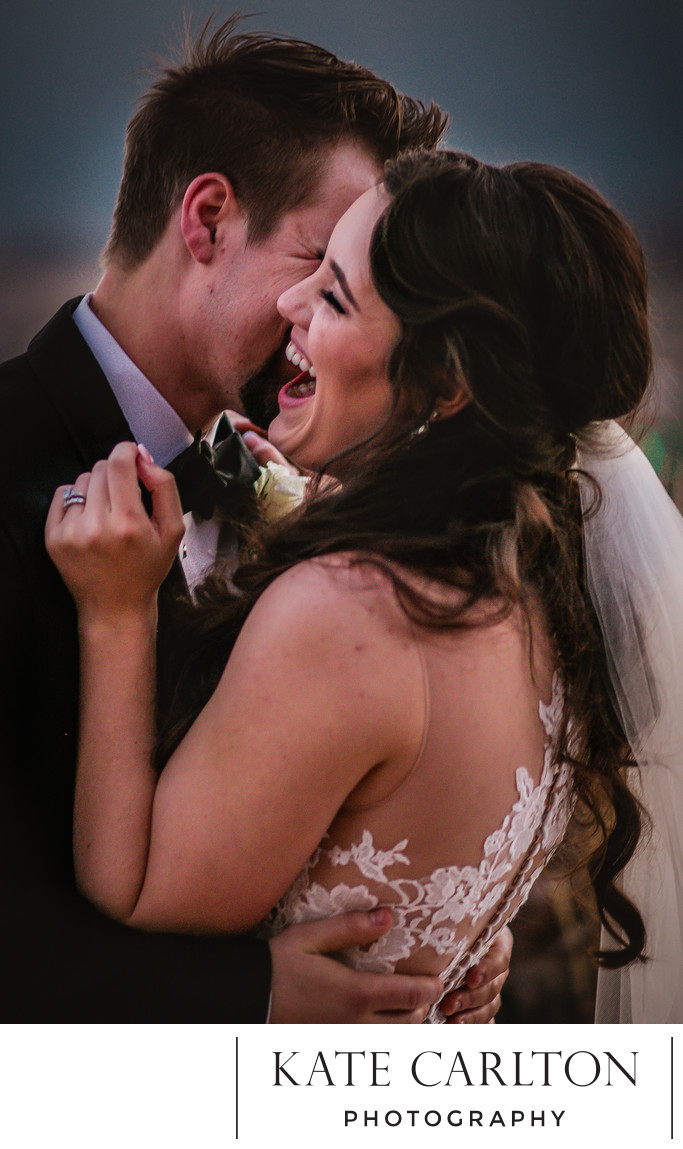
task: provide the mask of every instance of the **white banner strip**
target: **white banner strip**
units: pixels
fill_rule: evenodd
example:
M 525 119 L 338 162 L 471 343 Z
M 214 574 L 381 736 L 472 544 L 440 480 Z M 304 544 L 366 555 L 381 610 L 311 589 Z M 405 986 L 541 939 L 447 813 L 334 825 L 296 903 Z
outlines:
M 470 1145 L 479 1149 L 510 1144 L 576 1148 L 581 1141 L 628 1149 L 683 1146 L 681 1026 L 272 1026 L 34 1026 L 3 1026 L 0 1032 L 1 1077 L 0 1142 L 15 1149 L 42 1149 L 46 1145 L 69 1145 L 70 1149 L 172 1149 L 219 1146 L 254 1149 L 285 1143 L 329 1149 Z

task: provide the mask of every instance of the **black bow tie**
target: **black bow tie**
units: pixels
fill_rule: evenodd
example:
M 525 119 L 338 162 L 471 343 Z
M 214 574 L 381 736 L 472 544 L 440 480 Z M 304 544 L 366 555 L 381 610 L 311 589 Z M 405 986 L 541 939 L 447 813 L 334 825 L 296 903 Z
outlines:
M 197 433 L 191 446 L 187 448 L 169 464 L 167 469 L 175 475 L 184 514 L 189 511 L 203 519 L 211 519 L 217 512 L 230 519 L 238 514 L 246 496 L 253 493 L 253 486 L 259 475 L 259 467 L 245 445 L 240 434 L 232 428 L 227 416 L 223 415 L 218 425 L 213 448 Z

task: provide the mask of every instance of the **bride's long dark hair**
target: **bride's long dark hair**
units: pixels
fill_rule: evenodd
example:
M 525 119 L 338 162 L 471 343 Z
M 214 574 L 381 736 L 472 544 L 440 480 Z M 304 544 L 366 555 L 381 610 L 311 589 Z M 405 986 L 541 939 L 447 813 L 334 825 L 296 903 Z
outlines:
M 170 702 L 164 702 L 158 761 L 165 761 L 215 688 L 244 619 L 260 594 L 279 574 L 300 561 L 342 550 L 379 566 L 389 575 L 405 610 L 421 625 L 438 628 L 468 626 L 474 604 L 489 604 L 491 622 L 540 600 L 564 680 L 567 701 L 556 754 L 574 764 L 579 805 L 592 832 L 589 868 L 600 918 L 619 948 L 597 954 L 600 964 L 614 968 L 642 955 L 645 938 L 641 916 L 614 881 L 634 851 L 641 831 L 641 812 L 625 781 L 629 753 L 612 705 L 604 648 L 583 583 L 581 515 L 574 465 L 577 435 L 593 421 L 631 415 L 647 391 L 651 365 L 645 264 L 640 246 L 629 226 L 592 188 L 565 171 L 532 162 L 494 168 L 461 153 L 412 153 L 388 164 L 385 179 L 391 201 L 372 234 L 371 269 L 376 289 L 401 322 L 402 334 L 389 363 L 395 403 L 388 425 L 366 442 L 334 461 L 343 486 L 317 495 L 278 525 L 256 531 L 248 558 L 234 577 L 237 595 L 217 575 L 207 580 L 179 623 Z M 472 400 L 454 416 L 428 423 L 438 397 L 450 398 L 459 384 Z M 458 590 L 448 606 L 425 590 L 425 577 Z

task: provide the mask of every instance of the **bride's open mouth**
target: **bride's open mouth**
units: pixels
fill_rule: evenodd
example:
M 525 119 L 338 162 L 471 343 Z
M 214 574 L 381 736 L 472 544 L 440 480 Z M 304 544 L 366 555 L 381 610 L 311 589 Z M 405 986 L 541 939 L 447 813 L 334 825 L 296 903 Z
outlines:
M 294 343 L 290 341 L 285 350 L 287 360 L 300 369 L 299 373 L 282 387 L 278 396 L 278 402 L 281 409 L 297 405 L 311 398 L 315 393 L 316 387 L 315 374 L 315 368 L 309 361 L 298 349 Z

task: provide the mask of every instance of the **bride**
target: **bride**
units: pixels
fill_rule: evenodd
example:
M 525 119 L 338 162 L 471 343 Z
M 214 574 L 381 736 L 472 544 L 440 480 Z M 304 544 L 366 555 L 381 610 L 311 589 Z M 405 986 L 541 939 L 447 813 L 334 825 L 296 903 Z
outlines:
M 47 546 L 78 606 L 82 667 L 80 747 L 75 802 L 74 851 L 79 888 L 105 912 L 138 928 L 194 932 L 277 931 L 289 923 L 382 904 L 392 906 L 394 925 L 376 944 L 340 956 L 357 967 L 440 973 L 446 988 L 456 985 L 513 916 L 563 837 L 575 808 L 586 833 L 596 903 L 611 942 L 598 958 L 609 969 L 637 960 L 646 943 L 641 913 L 615 882 L 640 839 L 641 813 L 624 776 L 630 755 L 612 698 L 604 641 L 584 584 L 582 522 L 595 514 L 595 485 L 577 480 L 577 439 L 593 424 L 633 413 L 646 390 L 650 371 L 645 272 L 640 248 L 629 228 L 598 194 L 569 173 L 533 162 L 495 169 L 460 153 L 411 154 L 389 165 L 384 183 L 361 197 L 338 223 L 320 269 L 280 297 L 279 309 L 292 326 L 289 353 L 301 373 L 282 389 L 270 440 L 299 467 L 322 474 L 301 508 L 257 534 L 232 584 L 217 575 L 201 589 L 178 648 L 175 689 L 155 750 L 155 630 L 157 590 L 175 556 L 183 528 L 174 480 L 142 448 L 126 442 L 75 484 L 86 502 L 65 508 L 62 488 L 56 493 L 47 523 Z M 152 494 L 152 518 L 143 508 L 138 478 Z

